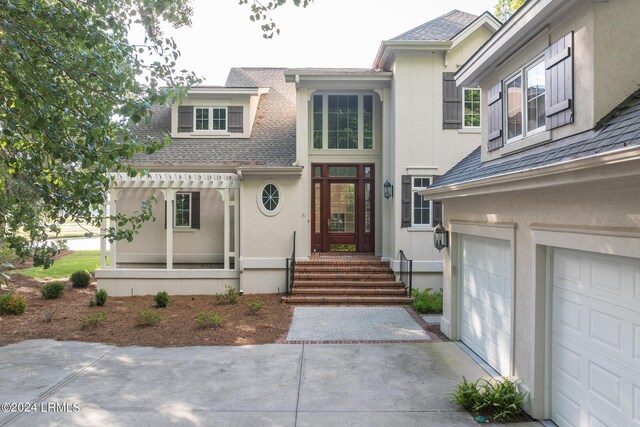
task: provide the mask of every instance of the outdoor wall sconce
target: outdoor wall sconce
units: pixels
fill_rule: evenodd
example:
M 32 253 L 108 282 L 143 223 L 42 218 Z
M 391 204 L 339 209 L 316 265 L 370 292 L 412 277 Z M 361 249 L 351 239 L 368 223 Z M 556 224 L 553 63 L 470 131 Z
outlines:
M 392 197 L 393 195 L 393 185 L 387 179 L 383 185 L 384 191 L 384 195 L 385 199 L 388 199 Z
M 449 232 L 445 229 L 441 223 L 439 223 L 434 230 L 434 247 L 440 252 L 444 248 L 448 247 L 448 236 Z

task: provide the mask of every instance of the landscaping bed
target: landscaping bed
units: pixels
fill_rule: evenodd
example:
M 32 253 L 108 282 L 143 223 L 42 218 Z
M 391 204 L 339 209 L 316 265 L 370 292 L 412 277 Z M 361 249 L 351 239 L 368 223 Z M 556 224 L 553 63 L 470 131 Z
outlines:
M 45 281 L 14 274 L 10 280 L 15 293 L 26 298 L 28 308 L 23 315 L 0 315 L 0 345 L 31 339 L 48 339 L 106 343 L 121 346 L 135 345 L 161 347 L 211 345 L 243 345 L 273 343 L 283 340 L 289 328 L 293 311 L 292 307 L 280 302 L 280 296 L 275 294 L 249 295 L 240 296 L 236 304 L 219 304 L 214 296 L 170 296 L 170 304 L 164 308 L 156 308 L 153 296 L 108 297 L 105 306 L 89 306 L 89 302 L 95 295 L 95 281 L 86 288 L 73 288 L 67 280 L 61 298 L 46 300 L 42 298 L 41 289 Z M 222 319 L 222 327 L 204 329 L 196 321 L 197 314 L 216 312 Z M 139 326 L 139 311 L 150 310 L 160 315 L 164 319 L 152 326 Z M 104 313 L 104 319 L 94 326 L 82 327 L 82 321 L 98 313 Z M 266 302 L 255 314 L 251 314 L 247 302 Z M 53 311 L 51 321 L 44 319 Z

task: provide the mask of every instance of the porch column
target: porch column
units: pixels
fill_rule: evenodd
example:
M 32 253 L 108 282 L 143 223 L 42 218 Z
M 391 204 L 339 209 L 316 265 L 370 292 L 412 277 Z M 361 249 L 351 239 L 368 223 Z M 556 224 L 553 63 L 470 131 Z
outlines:
M 115 189 L 110 190 L 109 212 L 109 216 L 112 217 L 116 215 L 117 213 L 116 205 L 117 203 L 118 190 Z M 117 269 L 116 239 L 111 243 L 110 252 L 110 265 L 112 269 Z M 110 226 L 117 227 L 117 221 L 111 217 L 110 221 Z M 106 247 L 106 241 L 105 244 Z
M 106 259 L 107 255 L 106 246 L 106 237 L 107 221 L 108 203 L 103 204 L 103 214 L 101 222 L 100 245 L 100 269 L 107 269 Z
M 240 230 L 240 217 L 239 213 L 240 193 L 240 189 L 234 189 L 234 201 L 233 205 L 234 219 L 234 269 L 237 270 L 239 269 L 239 262 L 240 250 L 239 246 L 240 238 L 239 240 Z
M 174 214 L 173 210 L 173 206 L 175 198 L 175 190 L 167 188 L 165 191 L 166 211 L 166 269 L 169 270 L 173 269 L 173 224 L 174 220 L 173 218 Z
M 230 242 L 229 209 L 229 200 L 230 192 L 228 188 L 223 189 L 223 215 L 224 223 L 223 221 L 224 235 L 224 245 L 223 249 L 224 255 L 224 269 L 228 270 L 230 266 L 229 260 L 230 248 Z

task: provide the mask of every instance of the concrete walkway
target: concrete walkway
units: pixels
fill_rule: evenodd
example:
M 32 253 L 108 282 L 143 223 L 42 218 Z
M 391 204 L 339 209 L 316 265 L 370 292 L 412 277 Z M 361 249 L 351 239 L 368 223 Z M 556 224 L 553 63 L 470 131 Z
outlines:
M 287 342 L 357 341 L 391 341 L 395 342 L 408 341 L 427 341 L 431 338 L 403 307 L 334 307 L 330 306 L 312 307 L 305 307 L 297 306 L 294 310 L 292 323 L 287 336 Z
M 463 377 L 476 378 L 487 375 L 454 343 L 374 344 L 328 345 L 281 344 L 235 347 L 195 347 L 175 348 L 117 347 L 99 344 L 33 340 L 0 348 L 0 402 L 32 403 L 31 413 L 8 412 L 5 404 L 0 413 L 0 425 L 18 426 L 51 425 L 78 426 L 180 425 L 195 426 L 315 426 L 338 425 L 373 426 L 475 426 L 471 416 L 449 402 L 449 394 Z

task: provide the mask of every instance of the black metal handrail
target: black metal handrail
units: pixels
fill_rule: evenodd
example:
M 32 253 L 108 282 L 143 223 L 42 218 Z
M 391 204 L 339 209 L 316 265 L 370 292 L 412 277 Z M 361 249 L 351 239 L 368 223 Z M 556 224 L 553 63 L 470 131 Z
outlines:
M 285 293 L 290 294 L 293 289 L 295 278 L 296 253 L 296 231 L 294 231 L 293 236 L 293 243 L 292 254 L 290 258 L 286 258 L 286 272 L 285 270 L 286 278 L 286 286 Z
M 406 259 L 407 258 L 402 250 L 399 251 L 400 261 L 400 281 L 404 286 L 407 292 L 407 296 L 411 297 L 412 293 L 412 279 L 413 271 L 412 266 L 413 260 Z

